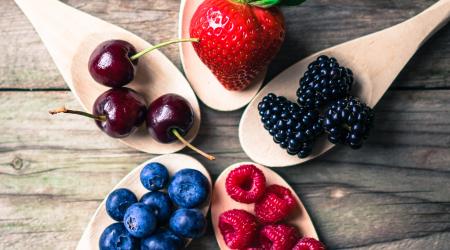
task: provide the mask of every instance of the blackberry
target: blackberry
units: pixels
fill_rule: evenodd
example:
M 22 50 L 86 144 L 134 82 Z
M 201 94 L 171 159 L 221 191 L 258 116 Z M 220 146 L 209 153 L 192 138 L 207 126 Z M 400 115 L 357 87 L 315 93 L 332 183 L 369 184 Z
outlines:
M 301 158 L 309 156 L 312 150 L 315 138 L 323 133 L 322 121 L 324 120 L 319 115 L 318 111 L 314 110 L 310 110 L 295 103 L 289 101 L 284 97 L 270 93 L 259 103 L 258 108 L 264 128 L 273 136 L 274 141 L 287 151 L 291 155 L 296 155 Z
M 328 139 L 330 142 L 335 144 L 340 143 L 348 145 L 353 149 L 357 149 L 361 147 L 364 140 L 368 137 L 370 129 L 371 129 L 374 117 L 374 111 L 363 103 L 358 98 L 351 96 L 344 98 L 337 101 L 326 109 L 324 117 L 324 127 L 327 134 L 328 132 Z
M 317 60 L 308 65 L 308 69 L 300 80 L 300 86 L 297 91 L 298 103 L 302 106 L 310 108 L 320 108 L 334 100 L 347 96 L 352 88 L 353 82 L 353 74 L 351 70 L 345 67 L 341 67 L 335 58 L 322 55 L 317 58 Z

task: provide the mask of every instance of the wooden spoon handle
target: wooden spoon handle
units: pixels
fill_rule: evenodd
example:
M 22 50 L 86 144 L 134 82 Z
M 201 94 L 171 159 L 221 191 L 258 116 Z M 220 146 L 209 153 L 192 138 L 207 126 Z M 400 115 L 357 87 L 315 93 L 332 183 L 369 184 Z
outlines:
M 408 32 L 410 37 L 410 41 L 416 43 L 418 49 L 424 43 L 436 32 L 443 27 L 449 22 L 450 18 L 450 0 L 441 0 L 436 3 L 418 15 L 406 21 L 402 24 L 398 25 L 402 28 L 401 26 L 406 26 L 404 31 L 411 31 L 411 33 Z
M 378 102 L 400 72 L 416 52 L 434 33 L 447 24 L 450 18 L 450 0 L 441 0 L 436 3 L 421 13 L 412 18 L 392 27 L 358 39 L 349 42 L 344 46 L 345 50 L 355 55 L 353 61 L 353 65 L 360 65 L 361 73 L 365 73 L 372 84 L 372 89 L 370 97 L 366 100 L 369 105 L 373 107 Z

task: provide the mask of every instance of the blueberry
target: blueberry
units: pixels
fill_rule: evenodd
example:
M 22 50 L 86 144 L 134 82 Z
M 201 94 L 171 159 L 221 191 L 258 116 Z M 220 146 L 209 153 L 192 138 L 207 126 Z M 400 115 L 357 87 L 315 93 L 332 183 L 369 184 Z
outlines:
M 118 221 L 122 221 L 124 217 L 126 210 L 133 204 L 137 202 L 137 199 L 133 192 L 129 190 L 124 188 L 119 188 L 121 189 L 114 190 L 108 197 L 106 201 L 106 210 L 109 216 L 115 220 Z
M 170 197 L 174 204 L 180 207 L 187 208 L 192 208 L 198 206 L 204 202 L 207 198 L 209 193 L 209 183 L 207 178 L 200 172 L 196 170 L 192 169 L 182 169 L 175 174 L 172 179 L 169 185 L 168 192 Z
M 169 178 L 169 174 L 167 168 L 161 164 L 159 163 L 153 162 L 148 164 L 141 170 L 140 177 L 141 182 L 145 188 L 151 191 L 154 191 L 159 190 L 164 188 L 167 183 Z
M 100 237 L 99 242 L 99 246 L 100 250 L 132 250 L 137 248 L 138 242 L 135 238 L 131 236 L 122 223 L 114 223 L 109 226 L 105 229 Z
M 197 209 L 192 209 L 180 208 L 174 212 L 170 219 L 169 226 L 172 231 L 176 234 L 182 237 L 187 238 L 197 238 L 201 237 L 204 233 L 206 229 L 207 223 L 205 218 L 201 210 Z
M 148 206 L 143 203 L 135 203 L 127 209 L 124 218 L 124 223 L 125 227 L 131 235 L 138 238 L 142 238 L 148 236 L 153 233 L 156 227 L 156 218 L 151 210 Z
M 172 209 L 172 204 L 169 196 L 165 193 L 158 191 L 153 191 L 155 192 L 150 192 L 146 194 L 141 198 L 140 202 L 144 203 L 146 205 L 151 208 L 157 220 L 160 224 L 166 222 L 170 217 L 170 216 Z
M 183 249 L 185 243 L 183 239 L 173 233 L 172 231 L 168 230 L 163 230 L 159 231 L 155 234 L 149 237 L 142 240 L 141 243 L 141 250 L 174 250 Z

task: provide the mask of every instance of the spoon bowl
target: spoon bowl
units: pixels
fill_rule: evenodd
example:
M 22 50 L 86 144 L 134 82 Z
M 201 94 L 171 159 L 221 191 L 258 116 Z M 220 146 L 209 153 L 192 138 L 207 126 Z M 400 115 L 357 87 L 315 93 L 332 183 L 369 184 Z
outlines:
M 151 47 L 149 43 L 132 33 L 121 28 L 89 15 L 62 3 L 57 0 L 16 0 L 17 4 L 29 19 L 40 36 L 70 89 L 86 111 L 91 112 L 96 98 L 109 88 L 95 82 L 89 73 L 88 64 L 90 54 L 103 41 L 113 39 L 120 39 L 128 41 L 135 46 L 138 51 Z M 144 96 L 148 104 L 163 94 L 174 93 L 182 96 L 188 100 L 194 110 L 195 118 L 194 125 L 186 136 L 186 140 L 192 141 L 198 133 L 201 115 L 199 105 L 195 95 L 186 79 L 170 60 L 159 51 L 155 50 L 139 59 L 136 77 L 132 83 L 126 86 L 135 90 Z M 141 151 L 156 154 L 172 153 L 180 150 L 185 147 L 182 143 L 176 142 L 169 144 L 163 144 L 156 141 L 149 134 L 143 125 L 137 132 L 121 140 L 125 144 Z
M 197 170 L 207 177 L 211 188 L 211 178 L 208 172 L 202 164 L 195 159 L 193 157 L 181 154 L 169 154 L 153 158 L 143 163 L 134 169 L 115 186 L 111 192 L 119 188 L 126 188 L 132 191 L 140 199 L 145 193 L 150 192 L 144 188 L 140 181 L 140 172 L 146 165 L 152 162 L 157 162 L 162 164 L 167 167 L 170 176 L 172 176 L 178 171 L 184 168 L 189 168 Z M 84 232 L 77 246 L 77 250 L 92 249 L 98 249 L 99 239 L 104 229 L 115 221 L 107 214 L 105 205 L 107 197 L 106 197 L 97 209 Z M 202 212 L 206 216 L 210 206 L 211 194 L 208 199 L 201 208 Z
M 280 176 L 275 172 L 261 165 L 250 162 L 242 162 L 231 165 L 222 172 L 215 182 L 212 196 L 211 215 L 212 223 L 216 239 L 221 250 L 222 249 L 229 249 L 224 241 L 218 225 L 219 216 L 225 211 L 233 209 L 242 209 L 254 214 L 253 210 L 254 204 L 248 204 L 240 203 L 232 199 L 226 192 L 225 183 L 227 177 L 230 171 L 242 165 L 248 164 L 252 164 L 259 168 L 264 173 L 266 180 L 266 185 L 278 184 L 289 189 L 295 197 L 299 206 L 297 210 L 291 214 L 287 220 L 286 223 L 296 226 L 300 233 L 304 237 L 311 237 L 318 240 L 318 236 L 313 224 L 303 204 L 290 185 Z
M 239 109 L 249 103 L 252 98 L 256 95 L 262 84 L 266 73 L 264 72 L 249 86 L 245 89 L 241 91 L 230 91 L 224 88 L 222 84 L 217 79 L 205 64 L 199 58 L 192 45 L 186 43 L 184 44 L 179 44 L 180 48 L 180 54 L 182 63 L 186 76 L 195 92 L 201 101 L 206 105 L 213 109 L 221 111 L 230 111 Z M 190 37 L 189 27 L 192 17 L 200 4 L 204 1 L 202 0 L 181 0 L 180 4 L 179 27 L 179 38 L 186 38 Z
M 357 96 L 370 107 L 374 107 L 409 60 L 426 40 L 449 21 L 450 15 L 450 0 L 441 0 L 420 14 L 402 23 L 387 29 L 329 48 L 314 54 L 296 63 L 276 77 L 263 88 L 247 107 L 242 116 L 239 127 L 239 137 L 242 148 L 251 159 L 261 164 L 273 167 L 284 167 L 299 164 L 315 158 L 324 153 L 334 146 L 324 136 L 318 139 L 310 156 L 304 159 L 289 155 L 286 151 L 273 142 L 272 136 L 264 129 L 258 111 L 258 104 L 267 94 L 272 93 L 283 96 L 292 101 L 297 100 L 296 91 L 299 86 L 299 81 L 309 64 L 320 55 L 328 55 L 336 58 L 342 66 L 349 68 L 354 72 L 355 80 L 353 94 Z

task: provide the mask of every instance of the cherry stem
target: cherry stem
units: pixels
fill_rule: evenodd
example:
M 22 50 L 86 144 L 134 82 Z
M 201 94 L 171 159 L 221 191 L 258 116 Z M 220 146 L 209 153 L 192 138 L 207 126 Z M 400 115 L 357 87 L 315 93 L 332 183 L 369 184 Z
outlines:
M 135 60 L 148 53 L 156 49 L 169 45 L 174 43 L 189 42 L 198 42 L 201 40 L 198 38 L 183 38 L 181 39 L 175 39 L 164 42 L 154 46 L 141 51 L 134 55 L 130 57 L 131 60 Z
M 171 131 L 175 136 L 179 140 L 186 146 L 188 147 L 199 154 L 203 156 L 209 160 L 215 160 L 215 157 L 204 152 L 197 148 L 192 145 L 182 137 L 179 133 L 177 129 L 172 129 Z
M 103 122 L 107 121 L 107 120 L 106 116 L 102 115 L 97 116 L 86 112 L 74 110 L 67 109 L 64 107 L 62 107 L 57 109 L 51 110 L 48 112 L 52 115 L 53 115 L 61 113 L 66 113 L 75 114 L 91 118 L 92 119 Z

